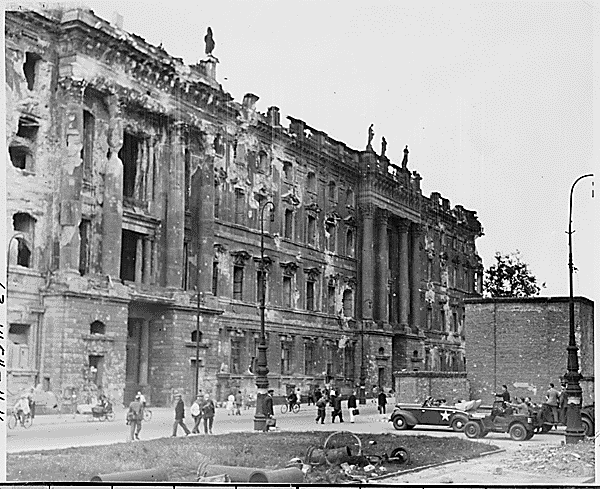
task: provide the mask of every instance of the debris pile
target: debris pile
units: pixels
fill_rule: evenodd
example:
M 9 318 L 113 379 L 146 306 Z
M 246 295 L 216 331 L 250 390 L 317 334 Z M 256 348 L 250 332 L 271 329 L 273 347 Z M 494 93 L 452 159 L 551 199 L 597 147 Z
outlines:
M 525 448 L 516 453 L 519 455 L 506 463 L 504 468 L 530 471 L 542 473 L 546 476 L 567 476 L 571 475 L 579 477 L 590 477 L 594 476 L 595 467 L 594 444 L 593 440 L 587 440 L 574 444 L 557 446 L 538 446 Z

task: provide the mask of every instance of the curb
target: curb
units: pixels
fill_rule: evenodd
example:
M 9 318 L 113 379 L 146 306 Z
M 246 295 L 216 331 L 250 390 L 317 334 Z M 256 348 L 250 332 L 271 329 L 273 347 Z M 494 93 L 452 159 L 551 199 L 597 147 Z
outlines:
M 429 469 L 460 462 L 464 462 L 479 458 L 504 452 L 507 450 L 503 449 L 498 449 L 493 451 L 485 452 L 481 453 L 465 459 L 465 458 L 450 460 L 415 468 L 382 475 L 375 477 L 370 478 L 367 480 L 380 480 L 411 473 L 413 473 Z

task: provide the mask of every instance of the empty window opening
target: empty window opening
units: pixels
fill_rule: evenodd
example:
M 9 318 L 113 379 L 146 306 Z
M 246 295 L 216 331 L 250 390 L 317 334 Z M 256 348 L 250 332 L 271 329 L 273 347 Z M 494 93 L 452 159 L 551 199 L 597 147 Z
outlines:
M 221 199 L 220 190 L 221 186 L 219 183 L 215 183 L 214 188 L 215 186 L 214 205 L 214 215 L 215 219 L 220 219 L 220 203 Z
M 328 195 L 330 200 L 335 200 L 336 196 L 336 185 L 334 181 L 330 181 L 328 185 Z
M 105 335 L 106 333 L 106 327 L 104 323 L 100 321 L 95 321 L 91 323 L 90 328 L 90 334 L 95 335 Z
M 346 194 L 346 205 L 349 206 L 353 207 L 354 205 L 354 192 L 351 190 L 353 189 L 347 189 Z
M 382 347 L 381 346 L 378 350 L 378 355 L 380 356 L 384 356 L 385 354 L 385 349 Z
M 89 274 L 90 264 L 90 249 L 91 227 L 91 221 L 88 219 L 82 219 L 79 228 L 80 245 L 79 262 L 79 271 L 81 275 Z
M 352 230 L 348 230 L 346 236 L 346 255 L 352 257 L 354 256 L 354 234 Z
M 262 173 L 268 173 L 269 171 L 269 159 L 267 154 L 263 151 L 260 151 L 258 157 L 258 171 Z
M 8 337 L 9 341 L 9 366 L 15 369 L 29 369 L 29 335 L 31 327 L 27 324 L 10 324 Z
M 35 86 L 36 77 L 37 73 L 37 66 L 38 62 L 41 58 L 38 54 L 30 52 L 26 52 L 25 62 L 23 65 L 23 69 L 27 84 L 28 90 L 33 90 Z
M 288 276 L 283 276 L 283 307 L 290 308 L 292 307 L 292 277 Z
M 307 221 L 307 238 L 306 240 L 307 244 L 314 246 L 315 244 L 315 237 L 316 221 L 315 217 L 311 216 L 308 216 Z
M 335 286 L 329 284 L 328 289 L 328 314 L 333 315 L 336 313 L 335 302 L 335 293 L 336 291 Z
M 36 139 L 39 128 L 39 124 L 33 119 L 29 117 L 24 116 L 19 119 L 17 135 L 15 136 L 24 138 L 34 142 Z
M 218 296 L 218 287 L 219 273 L 218 262 L 213 262 L 212 277 L 212 293 L 214 297 Z
M 310 192 L 316 192 L 316 177 L 314 172 L 310 172 L 307 176 L 307 187 Z
M 284 162 L 283 165 L 284 179 L 290 181 L 292 180 L 292 163 L 290 162 Z
M 122 280 L 134 281 L 140 283 L 150 283 L 152 272 L 152 252 L 153 244 L 147 235 L 142 234 L 127 230 L 123 230 L 122 235 L 121 267 L 120 276 Z
M 9 149 L 9 153 L 12 165 L 17 168 L 25 170 L 31 170 L 32 164 L 32 156 L 30 151 L 28 148 L 21 146 L 11 146 Z
M 293 235 L 293 211 L 290 209 L 286 209 L 284 215 L 284 237 L 290 239 L 292 239 Z
M 314 311 L 315 309 L 315 299 L 314 295 L 315 289 L 315 282 L 309 280 L 306 284 L 306 309 L 310 311 Z
M 202 341 L 202 333 L 201 331 L 193 330 L 191 333 L 191 341 L 195 343 L 197 342 L 197 338 L 199 343 L 203 342 Z
M 119 157 L 123 163 L 123 196 L 126 198 L 135 198 L 135 189 L 138 157 L 139 149 L 142 139 L 127 132 L 124 132 L 123 145 L 118 154 Z
M 32 216 L 26 213 L 16 213 L 13 217 L 13 227 L 15 231 L 22 234 L 16 238 L 17 244 L 17 257 L 16 264 L 28 268 L 32 267 L 32 252 L 34 232 L 35 220 Z
M 81 152 L 81 156 L 83 164 L 83 179 L 87 181 L 91 180 L 92 175 L 93 163 L 94 136 L 95 130 L 95 119 L 91 112 L 84 110 L 83 113 L 83 141 Z
M 242 190 L 236 188 L 235 195 L 235 224 L 243 224 L 245 221 L 244 217 L 245 211 L 245 196 Z
M 244 271 L 243 267 L 235 266 L 234 265 L 233 284 L 233 299 L 238 300 L 242 300 L 243 296 L 243 279 Z
M 102 383 L 104 360 L 104 356 L 98 355 L 89 355 L 89 378 L 90 382 L 94 384 L 98 387 L 102 387 Z
M 343 311 L 345 317 L 354 317 L 354 305 L 353 294 L 352 290 L 346 289 L 343 294 Z
M 184 154 L 184 183 L 185 187 L 184 192 L 184 208 L 189 210 L 191 191 L 191 153 L 187 147 Z

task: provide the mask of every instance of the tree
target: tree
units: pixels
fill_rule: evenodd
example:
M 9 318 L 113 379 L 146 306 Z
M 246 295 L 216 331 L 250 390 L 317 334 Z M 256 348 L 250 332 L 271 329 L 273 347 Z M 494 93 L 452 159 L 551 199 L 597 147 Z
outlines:
M 495 257 L 496 262 L 485 271 L 485 277 L 483 286 L 484 290 L 484 295 L 494 297 L 528 297 L 538 295 L 541 289 L 545 288 L 545 283 L 539 286 L 536 278 L 530 271 L 527 264 L 521 261 L 520 253 L 518 250 L 512 253 L 503 255 L 499 252 L 496 252 Z

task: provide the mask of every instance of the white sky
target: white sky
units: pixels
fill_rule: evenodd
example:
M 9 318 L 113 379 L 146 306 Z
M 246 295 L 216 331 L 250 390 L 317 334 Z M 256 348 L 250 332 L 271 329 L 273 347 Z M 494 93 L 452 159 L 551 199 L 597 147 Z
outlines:
M 551 2 L 410 2 L 306 1 L 226 1 L 115 2 L 86 0 L 96 14 L 109 20 L 115 10 L 124 16 L 124 28 L 191 64 L 204 57 L 204 36 L 208 25 L 213 29 L 220 84 L 239 101 L 247 91 L 259 96 L 258 108 L 264 113 L 271 104 L 280 107 L 283 117 L 291 115 L 356 149 L 365 148 L 368 124 L 375 124 L 374 148 L 379 152 L 381 135 L 387 137 L 389 158 L 400 164 L 405 144 L 410 148 L 409 169 L 420 172 L 425 196 L 436 190 L 455 203 L 476 211 L 486 234 L 476 242 L 487 269 L 496 251 L 507 253 L 518 249 L 538 279 L 548 285 L 541 295 L 568 295 L 568 229 L 569 191 L 577 176 L 596 171 L 599 149 L 593 145 L 594 75 L 594 26 L 598 24 L 597 8 L 591 1 Z M 574 197 L 573 227 L 574 233 L 574 294 L 596 299 L 599 268 L 593 239 L 598 240 L 598 196 L 591 200 L 591 177 L 578 183 Z

